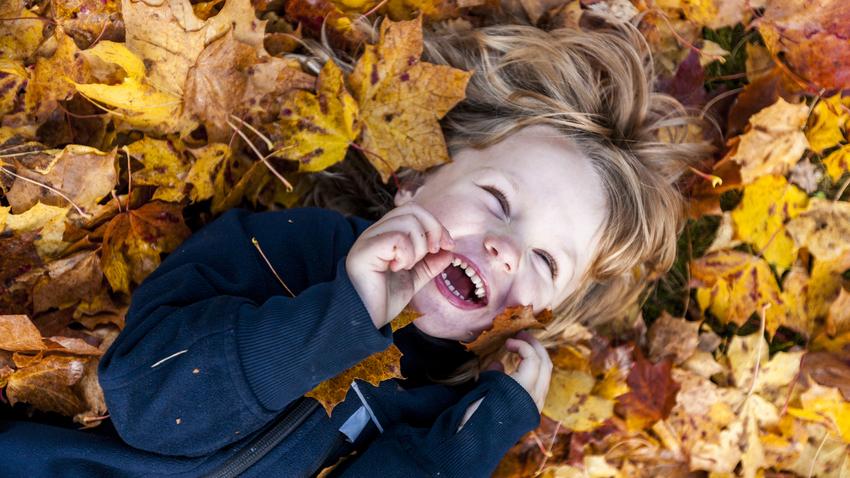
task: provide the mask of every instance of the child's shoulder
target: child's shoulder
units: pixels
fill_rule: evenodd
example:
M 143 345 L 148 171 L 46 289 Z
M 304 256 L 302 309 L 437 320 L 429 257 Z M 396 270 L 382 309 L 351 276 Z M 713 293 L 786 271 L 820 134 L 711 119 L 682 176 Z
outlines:
M 265 230 L 272 229 L 279 232 L 283 232 L 288 229 L 297 229 L 301 231 L 313 231 L 317 232 L 331 230 L 353 231 L 356 236 L 374 221 L 351 215 L 347 216 L 335 210 L 315 207 L 299 207 L 270 211 L 253 211 L 242 208 L 234 208 L 225 212 L 217 221 L 228 222 L 235 221 L 252 230 Z

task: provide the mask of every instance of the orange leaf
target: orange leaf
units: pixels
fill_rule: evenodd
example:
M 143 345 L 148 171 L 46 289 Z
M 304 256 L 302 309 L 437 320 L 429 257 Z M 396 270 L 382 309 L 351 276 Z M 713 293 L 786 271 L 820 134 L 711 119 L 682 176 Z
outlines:
M 501 347 L 508 338 L 523 329 L 530 328 L 544 328 L 553 318 L 550 308 L 546 309 L 536 316 L 533 315 L 533 310 L 531 306 L 515 306 L 507 308 L 495 318 L 490 329 L 484 331 L 473 341 L 469 343 L 463 343 L 467 350 L 471 351 L 479 356 L 484 356 L 495 351 Z
M 10 351 L 40 351 L 46 348 L 42 341 L 42 336 L 39 331 L 26 315 L 0 315 L 0 349 Z
M 635 357 L 635 363 L 628 375 L 627 382 L 630 388 L 629 392 L 617 398 L 618 406 L 618 413 L 625 415 L 628 427 L 632 430 L 639 430 L 651 425 L 655 422 L 668 416 L 676 402 L 676 395 L 680 388 L 680 384 L 674 381 L 671 376 L 672 362 L 669 358 L 653 364 L 644 357 L 640 351 L 636 348 Z

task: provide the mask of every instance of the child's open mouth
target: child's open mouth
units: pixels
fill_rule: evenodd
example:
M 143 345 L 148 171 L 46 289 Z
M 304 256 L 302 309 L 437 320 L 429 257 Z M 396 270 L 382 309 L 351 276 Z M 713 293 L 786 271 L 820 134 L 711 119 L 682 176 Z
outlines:
M 488 302 L 487 287 L 483 280 L 473 266 L 465 261 L 460 257 L 456 257 L 451 265 L 435 278 L 438 290 L 454 305 L 463 309 L 474 309 L 486 306 Z

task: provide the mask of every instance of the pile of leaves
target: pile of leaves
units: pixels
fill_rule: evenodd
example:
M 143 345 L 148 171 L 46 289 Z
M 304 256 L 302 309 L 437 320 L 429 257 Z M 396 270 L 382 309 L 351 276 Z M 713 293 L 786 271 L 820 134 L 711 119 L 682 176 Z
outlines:
M 449 160 L 438 120 L 462 99 L 470 73 L 421 61 L 423 29 L 465 28 L 519 20 L 550 28 L 587 25 L 585 12 L 592 10 L 638 24 L 653 52 L 660 88 L 712 121 L 710 126 L 690 133 L 718 144 L 718 156 L 696 167 L 684 185 L 692 217 L 680 239 L 680 256 L 673 270 L 660 280 L 633 316 L 592 332 L 578 325 L 565 334 L 563 346 L 550 351 L 556 366 L 542 424 L 513 448 L 497 470 L 497 476 L 850 476 L 850 206 L 845 199 L 850 169 L 850 99 L 840 93 L 850 87 L 850 14 L 838 0 L 507 0 L 169 0 L 9 0 L 0 5 L 0 367 L 1 398 L 16 409 L 58 413 L 86 427 L 97 426 L 108 414 L 96 377 L 97 361 L 121 329 L 132 291 L 185 238 L 226 209 L 239 206 L 262 210 L 292 207 L 310 186 L 302 177 L 356 155 L 369 162 L 386 183 L 401 166 L 422 170 Z M 398 350 L 390 349 L 310 392 L 330 411 L 354 376 L 378 382 L 399 375 Z M 514 329 L 546 325 L 523 310 L 508 310 L 471 350 L 492 350 Z M 306 47 L 324 39 L 337 53 L 338 61 L 318 62 Z M 408 310 L 395 326 L 416 318 Z

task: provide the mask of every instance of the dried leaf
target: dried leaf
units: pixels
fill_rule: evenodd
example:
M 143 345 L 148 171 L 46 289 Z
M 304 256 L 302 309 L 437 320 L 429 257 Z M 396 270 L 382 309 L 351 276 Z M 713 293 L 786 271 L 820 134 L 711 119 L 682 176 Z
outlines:
M 551 310 L 547 309 L 535 316 L 531 306 L 514 306 L 506 309 L 494 318 L 492 326 L 480 334 L 471 342 L 462 344 L 469 350 L 479 356 L 485 356 L 499 349 L 505 342 L 509 338 L 521 330 L 528 328 L 544 328 L 553 318 Z
M 19 368 L 8 380 L 6 391 L 10 403 L 25 402 L 42 411 L 51 411 L 66 415 L 73 415 L 80 412 L 84 405 L 72 387 L 82 378 L 87 360 L 79 357 L 59 355 L 49 355 L 36 363 L 28 366 Z
M 26 315 L 0 315 L 0 349 L 13 352 L 22 351 L 24 352 L 44 350 L 46 348 L 42 341 L 42 335 Z
M 645 358 L 639 352 L 635 354 L 635 364 L 629 373 L 627 380 L 630 389 L 628 393 L 617 398 L 618 413 L 625 415 L 629 430 L 640 430 L 668 416 L 676 401 L 676 395 L 679 390 L 680 385 L 672 379 L 671 373 L 672 367 L 672 361 L 666 359 L 654 364 Z
M 464 92 L 471 73 L 445 66 L 420 62 L 423 47 L 421 18 L 415 20 L 398 22 L 384 21 L 381 25 L 378 45 L 368 45 L 349 78 L 352 92 L 360 107 L 363 129 L 361 146 L 371 153 L 366 156 L 386 182 L 394 171 L 403 166 L 421 170 L 450 161 L 438 121 L 465 96 Z

